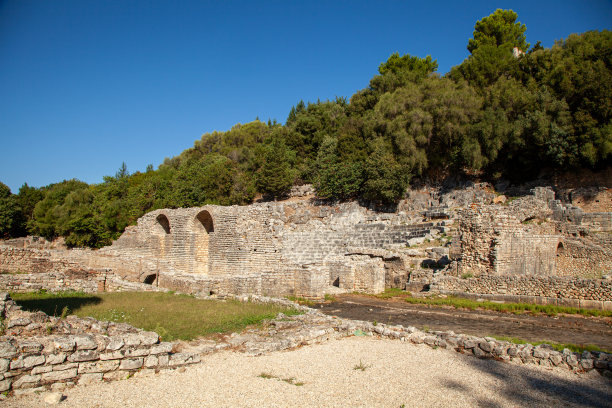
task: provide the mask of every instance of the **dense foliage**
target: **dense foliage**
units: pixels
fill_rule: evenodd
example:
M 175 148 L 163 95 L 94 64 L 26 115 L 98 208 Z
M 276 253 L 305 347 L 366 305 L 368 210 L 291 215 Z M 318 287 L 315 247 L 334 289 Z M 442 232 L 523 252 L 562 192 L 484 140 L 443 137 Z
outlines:
M 504 177 L 517 180 L 535 176 L 544 169 L 563 171 L 578 168 L 602 168 L 612 163 L 612 31 L 575 33 L 546 50 L 538 43 L 530 50 L 525 35 L 526 27 L 517 21 L 517 14 L 510 10 L 498 10 L 476 23 L 473 37 L 468 43 L 469 57 L 444 76 L 436 74 L 438 63 L 429 56 L 423 58 L 395 53 L 379 66 L 379 73 L 370 80 L 368 87 L 345 99 L 312 103 L 300 102 L 291 109 L 285 125 L 258 121 L 235 125 L 230 131 L 206 133 L 190 148 L 174 158 L 168 159 L 155 171 L 150 165 L 145 173 L 129 174 L 124 164 L 114 177 L 106 177 L 102 184 L 90 185 L 72 179 L 38 189 L 24 185 L 16 195 L 0 182 L 0 236 L 17 236 L 29 233 L 49 237 L 64 236 L 68 245 L 97 247 L 107 244 L 144 213 L 155 209 L 216 204 L 228 205 L 250 203 L 259 194 L 268 199 L 284 197 L 294 183 L 313 183 L 319 197 L 332 200 L 357 198 L 390 204 L 401 198 L 413 177 L 438 177 L 456 173 L 480 174 L 484 178 Z

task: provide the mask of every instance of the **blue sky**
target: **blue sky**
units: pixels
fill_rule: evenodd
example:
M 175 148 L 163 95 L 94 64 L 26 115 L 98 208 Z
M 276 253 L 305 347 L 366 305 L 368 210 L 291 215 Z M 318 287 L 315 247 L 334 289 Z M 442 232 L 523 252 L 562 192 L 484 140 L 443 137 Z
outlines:
M 496 8 L 513 9 L 527 28 L 527 40 L 532 44 L 539 40 L 547 47 L 572 33 L 612 28 L 612 1 L 453 1 L 421 2 L 399 1 L 230 1 L 48 0 L 0 0 L 0 179 L 16 193 L 24 182 L 37 187 L 73 177 L 91 183 L 101 183 L 103 175 L 113 175 L 125 160 L 130 172 L 141 171 L 187 149 L 205 132 L 230 129 L 234 124 L 269 118 L 284 122 L 292 105 L 301 99 L 313 101 L 349 96 L 366 86 L 380 64 L 394 52 L 438 59 L 440 74 L 467 58 L 466 46 L 476 21 L 492 13 Z

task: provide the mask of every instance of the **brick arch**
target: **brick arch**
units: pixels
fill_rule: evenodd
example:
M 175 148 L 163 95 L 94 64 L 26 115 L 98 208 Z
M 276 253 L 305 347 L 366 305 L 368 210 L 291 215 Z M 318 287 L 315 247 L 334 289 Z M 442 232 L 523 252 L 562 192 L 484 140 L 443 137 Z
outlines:
M 202 274 L 209 274 L 209 247 L 210 237 L 214 232 L 214 221 L 210 212 L 206 210 L 202 210 L 197 213 L 194 219 L 195 256 L 195 265 L 194 272 Z
M 200 228 L 204 228 L 204 229 L 208 234 L 214 232 L 214 224 L 213 219 L 209 211 L 205 210 L 201 210 L 196 216 L 196 227 Z

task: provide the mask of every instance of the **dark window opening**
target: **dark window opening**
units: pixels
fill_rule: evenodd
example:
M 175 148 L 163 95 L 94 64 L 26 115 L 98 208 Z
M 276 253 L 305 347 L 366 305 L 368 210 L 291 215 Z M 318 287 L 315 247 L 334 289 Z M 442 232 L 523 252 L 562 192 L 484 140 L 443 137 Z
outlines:
M 157 275 L 155 274 L 151 274 L 147 276 L 146 276 L 143 282 L 144 283 L 150 285 L 151 285 L 156 281 Z
M 204 210 L 199 213 L 196 217 L 197 219 L 201 224 L 203 226 L 207 233 L 211 233 L 214 232 L 214 226 L 212 217 L 208 211 Z
M 167 234 L 171 233 L 170 232 L 170 224 L 168 219 L 165 215 L 161 214 L 159 215 L 158 215 L 156 219 L 158 223 L 162 228 L 165 232 Z
M 332 285 L 336 287 L 340 287 L 340 278 L 338 277 L 333 281 Z

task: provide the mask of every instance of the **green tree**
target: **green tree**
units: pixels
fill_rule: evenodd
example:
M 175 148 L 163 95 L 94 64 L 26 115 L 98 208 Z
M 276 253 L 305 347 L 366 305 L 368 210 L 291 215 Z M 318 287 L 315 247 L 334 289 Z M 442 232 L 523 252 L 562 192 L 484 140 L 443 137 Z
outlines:
M 20 214 L 20 208 L 17 199 L 11 192 L 9 187 L 0 182 L 0 238 L 6 238 L 10 236 L 14 236 Z
M 274 138 L 266 148 L 263 158 L 263 162 L 256 174 L 256 184 L 258 191 L 265 195 L 276 198 L 281 197 L 289 192 L 294 180 L 294 173 L 291 168 L 292 152 L 288 149 L 283 140 L 279 138 Z
M 317 172 L 314 185 L 318 197 L 327 199 L 332 198 L 346 199 L 354 197 L 359 194 L 363 180 L 363 163 L 340 159 L 337 148 L 338 144 L 337 140 L 332 137 L 326 137 L 321 144 L 317 158 Z
M 489 16 L 483 18 L 476 23 L 473 38 L 469 40 L 467 48 L 472 54 L 478 49 L 483 46 L 491 46 L 498 47 L 507 45 L 511 48 L 516 47 L 525 52 L 529 47 L 525 36 L 526 26 L 516 21 L 518 14 L 511 10 L 506 10 L 498 9 Z
M 365 181 L 363 187 L 363 197 L 369 200 L 378 201 L 386 203 L 393 203 L 401 199 L 409 184 L 410 176 L 409 172 L 395 160 L 390 144 L 382 138 L 378 138 L 372 144 L 372 151 L 364 166 Z

